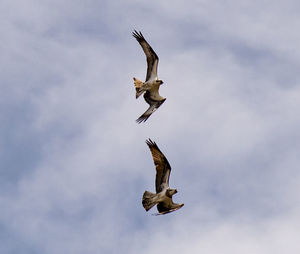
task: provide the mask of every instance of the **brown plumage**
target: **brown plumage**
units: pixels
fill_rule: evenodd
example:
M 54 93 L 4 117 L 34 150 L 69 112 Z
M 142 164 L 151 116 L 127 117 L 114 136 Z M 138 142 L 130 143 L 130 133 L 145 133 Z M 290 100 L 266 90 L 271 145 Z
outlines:
M 169 180 L 171 169 L 171 167 L 167 159 L 157 146 L 155 142 L 150 139 L 146 140 L 146 142 L 151 152 L 152 156 L 156 169 L 156 175 L 155 184 L 156 194 L 148 191 L 145 191 L 143 195 L 142 202 L 144 208 L 147 211 L 155 205 L 157 205 L 158 214 L 164 214 L 172 212 L 181 208 L 185 204 L 177 204 L 172 202 L 172 196 L 177 193 L 177 189 L 170 189 L 169 184 Z
M 147 71 L 146 78 L 145 82 L 143 82 L 134 77 L 134 84 L 136 91 L 136 98 L 137 98 L 144 93 L 144 97 L 145 101 L 149 104 L 149 108 L 136 120 L 138 123 L 145 122 L 151 115 L 154 112 L 163 104 L 166 99 L 159 95 L 159 88 L 163 81 L 158 79 L 157 74 L 157 70 L 159 58 L 158 57 L 152 48 L 149 44 L 145 39 L 141 32 L 133 31 L 133 37 L 138 41 L 142 48 L 146 56 L 147 64 Z

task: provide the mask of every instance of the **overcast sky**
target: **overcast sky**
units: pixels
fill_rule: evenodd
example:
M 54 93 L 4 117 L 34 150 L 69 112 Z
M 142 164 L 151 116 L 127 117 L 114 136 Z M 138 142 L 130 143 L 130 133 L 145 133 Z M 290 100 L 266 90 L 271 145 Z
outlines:
M 87 0 L 56 0 L 28 1 L 2 0 L 0 4 L 1 17 L 0 70 L 0 252 L 30 254 L 92 254 L 96 253 L 153 254 L 161 253 L 246 254 L 300 254 L 299 236 L 300 232 L 300 170 L 300 70 L 300 2 L 291 0 L 193 0 L 189 1 Z M 172 167 L 170 187 L 179 189 L 173 201 L 186 204 L 182 209 L 164 216 L 152 216 L 156 208 L 146 213 L 141 204 L 141 196 L 145 190 L 154 191 L 155 170 L 150 151 L 145 143 L 147 137 L 156 142 L 168 159 Z M 136 100 L 132 77 L 144 80 L 146 73 L 146 63 L 143 51 L 131 34 L 134 29 L 141 31 L 160 58 L 157 75 L 164 81 L 159 93 L 168 99 L 144 124 L 134 122 L 148 107 L 142 97 Z

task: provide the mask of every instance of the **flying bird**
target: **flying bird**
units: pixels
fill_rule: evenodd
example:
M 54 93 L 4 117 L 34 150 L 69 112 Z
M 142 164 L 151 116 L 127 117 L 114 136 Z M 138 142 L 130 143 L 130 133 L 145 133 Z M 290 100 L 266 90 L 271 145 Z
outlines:
M 142 198 L 142 204 L 146 211 L 150 210 L 154 205 L 157 205 L 158 215 L 166 214 L 177 210 L 181 208 L 184 204 L 173 203 L 172 196 L 177 193 L 177 189 L 170 189 L 169 184 L 169 178 L 171 170 L 171 167 L 167 159 L 157 146 L 155 142 L 150 139 L 149 138 L 146 142 L 152 154 L 152 156 L 156 169 L 156 178 L 155 180 L 156 194 L 148 191 L 145 191 Z
M 149 108 L 136 120 L 138 123 L 145 122 L 151 115 L 154 112 L 164 103 L 166 99 L 159 95 L 158 91 L 161 84 L 163 84 L 163 81 L 158 79 L 157 72 L 158 63 L 159 59 L 157 55 L 152 48 L 145 39 L 141 32 L 134 31 L 132 34 L 140 44 L 146 56 L 147 64 L 147 71 L 146 78 L 145 82 L 143 82 L 134 77 L 133 79 L 136 91 L 136 99 L 142 94 L 144 93 L 144 97 L 145 101 L 149 104 Z

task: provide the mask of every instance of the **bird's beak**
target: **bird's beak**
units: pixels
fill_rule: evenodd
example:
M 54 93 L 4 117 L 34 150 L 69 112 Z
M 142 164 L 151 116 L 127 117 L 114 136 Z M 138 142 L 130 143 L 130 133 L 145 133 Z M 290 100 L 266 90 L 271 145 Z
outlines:
M 176 188 L 175 190 L 175 194 L 178 192 Z

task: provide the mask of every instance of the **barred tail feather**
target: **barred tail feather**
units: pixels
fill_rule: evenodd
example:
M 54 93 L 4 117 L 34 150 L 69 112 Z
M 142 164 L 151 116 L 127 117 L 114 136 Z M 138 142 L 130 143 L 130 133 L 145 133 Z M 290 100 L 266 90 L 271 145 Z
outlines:
M 153 206 L 157 204 L 157 201 L 156 203 L 154 199 L 155 197 L 157 195 L 148 191 L 145 191 L 143 195 L 142 202 L 142 204 L 146 211 L 150 210 Z
M 144 91 L 142 88 L 143 82 L 139 80 L 134 77 L 133 80 L 134 80 L 134 84 L 136 91 L 136 98 L 138 98 Z

